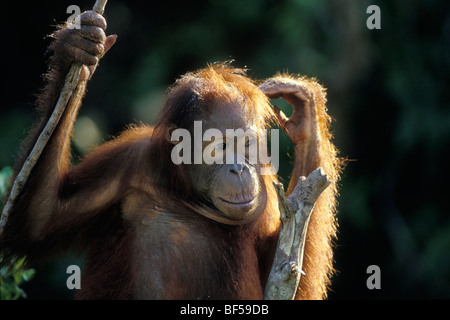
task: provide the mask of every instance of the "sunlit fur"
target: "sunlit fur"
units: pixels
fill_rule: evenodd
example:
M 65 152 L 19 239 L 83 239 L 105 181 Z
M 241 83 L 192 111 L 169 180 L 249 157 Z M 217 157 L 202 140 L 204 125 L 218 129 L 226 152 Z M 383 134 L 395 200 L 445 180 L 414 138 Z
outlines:
M 330 131 L 330 127 L 332 120 L 327 112 L 326 103 L 326 93 L 324 88 L 314 79 L 309 79 L 305 77 L 299 77 L 283 75 L 285 77 L 291 77 L 313 92 L 314 102 L 316 108 L 319 134 L 319 140 L 316 146 L 317 154 L 313 154 L 309 160 L 308 158 L 307 175 L 317 167 L 322 167 L 326 173 L 333 182 L 322 194 L 316 203 L 309 224 L 306 243 L 303 270 L 306 274 L 302 276 L 301 281 L 297 295 L 297 298 L 308 299 L 321 299 L 327 297 L 327 289 L 330 284 L 330 279 L 334 272 L 333 265 L 333 240 L 336 236 L 337 223 L 335 215 L 337 202 L 336 198 L 338 194 L 338 183 L 342 169 L 344 165 L 344 160 L 338 157 L 338 151 L 332 142 L 333 137 Z M 294 187 L 295 181 L 291 180 L 288 190 L 288 194 Z M 295 175 L 295 166 L 293 176 Z
M 308 160 L 307 171 L 300 175 L 307 175 L 319 166 L 323 168 L 333 182 L 320 197 L 315 206 L 309 225 L 306 243 L 303 270 L 306 274 L 302 276 L 296 299 L 319 299 L 326 298 L 328 288 L 333 271 L 333 247 L 332 242 L 336 235 L 336 221 L 335 217 L 337 188 L 337 184 L 343 163 L 337 156 L 337 150 L 332 141 L 332 134 L 330 133 L 331 117 L 327 114 L 325 89 L 314 79 L 283 74 L 277 76 L 293 78 L 313 92 L 315 107 L 316 105 L 320 139 L 315 151 Z M 168 127 L 174 125 L 183 128 L 188 128 L 194 119 L 190 117 L 198 109 L 208 111 L 210 106 L 219 104 L 224 107 L 231 102 L 241 102 L 249 116 L 254 118 L 260 129 L 268 128 L 272 125 L 279 125 L 278 121 L 268 100 L 257 87 L 255 82 L 246 76 L 246 70 L 234 68 L 227 64 L 213 64 L 204 69 L 184 75 L 170 89 L 168 99 L 157 124 L 153 138 L 159 141 L 159 147 L 163 149 L 159 154 L 169 154 L 168 150 L 172 147 L 165 139 L 165 133 Z M 264 179 L 268 194 L 267 204 L 263 219 L 267 220 L 261 228 L 270 233 L 278 231 L 279 223 L 279 213 L 277 197 L 271 181 L 277 180 L 276 176 L 265 175 Z M 184 175 L 185 183 L 180 183 L 180 177 L 184 176 L 180 165 L 173 168 L 166 168 L 159 171 L 173 181 L 177 180 L 177 183 L 169 183 L 173 193 L 186 199 L 191 197 L 188 178 Z M 291 179 L 287 195 L 297 183 Z M 175 165 L 167 158 L 163 165 L 171 167 Z M 293 175 L 296 176 L 295 165 Z
M 266 96 L 258 89 L 256 83 L 246 76 L 245 70 L 234 68 L 227 63 L 211 65 L 204 69 L 184 75 L 170 88 L 167 101 L 154 128 L 146 126 L 132 126 L 117 138 L 97 148 L 76 166 L 71 166 L 69 147 L 73 124 L 80 102 L 70 103 L 59 125 L 10 215 L 9 222 L 0 240 L 2 257 L 1 264 L 5 264 L 16 256 L 27 255 L 30 262 L 71 248 L 88 249 L 82 298 L 113 298 L 126 299 L 134 297 L 133 293 L 146 288 L 144 284 L 134 281 L 133 263 L 142 258 L 131 254 L 144 240 L 138 238 L 132 226 L 123 220 L 141 219 L 139 215 L 151 215 L 153 206 L 141 192 L 146 192 L 172 209 L 175 215 L 193 211 L 212 210 L 200 202 L 192 187 L 186 165 L 174 165 L 170 157 L 173 146 L 165 136 L 170 127 L 190 128 L 195 117 L 211 111 L 211 106 L 225 107 L 231 103 L 239 103 L 244 108 L 243 112 L 261 129 L 279 124 Z M 302 276 L 297 298 L 314 299 L 324 298 L 333 268 L 332 240 L 336 235 L 335 200 L 341 163 L 337 157 L 337 151 L 331 141 L 330 117 L 326 114 L 324 89 L 314 80 L 299 78 L 301 82 L 314 92 L 320 136 L 314 152 L 309 156 L 305 172 L 300 172 L 294 164 L 293 176 L 306 175 L 321 165 L 334 182 L 324 193 L 316 204 L 308 229 L 303 269 L 307 274 Z M 243 274 L 237 292 L 231 282 L 228 289 L 220 287 L 214 288 L 220 297 L 235 293 L 234 298 L 253 296 L 263 288 L 273 261 L 280 221 L 277 196 L 272 183 L 278 177 L 266 175 L 263 178 L 267 196 L 266 208 L 255 225 L 257 229 L 242 227 L 231 229 L 218 225 L 194 215 L 201 228 L 215 228 L 228 238 L 216 239 L 218 233 L 209 230 L 214 236 L 207 240 L 219 243 L 212 258 L 216 257 L 216 263 L 232 258 L 233 272 Z M 31 149 L 38 133 L 48 118 L 64 79 L 55 69 L 47 77 L 47 85 L 38 99 L 43 119 L 26 141 L 22 158 L 18 162 L 18 169 Z M 175 246 L 177 238 L 166 234 L 166 230 L 158 230 L 158 237 L 162 238 L 160 245 Z M 186 283 L 171 286 L 165 297 L 179 291 Z M 248 276 L 249 270 L 259 270 L 261 284 L 253 282 L 257 273 Z M 214 281 L 206 283 L 208 289 L 222 279 L 223 275 L 215 275 Z M 191 286 L 198 285 L 201 290 L 201 284 L 191 279 Z M 153 263 L 161 263 L 157 252 Z M 199 243 L 198 252 L 201 259 L 203 253 Z M 223 256 L 224 250 L 234 255 Z M 297 181 L 291 181 L 290 190 Z M 195 269 L 196 275 L 204 276 Z

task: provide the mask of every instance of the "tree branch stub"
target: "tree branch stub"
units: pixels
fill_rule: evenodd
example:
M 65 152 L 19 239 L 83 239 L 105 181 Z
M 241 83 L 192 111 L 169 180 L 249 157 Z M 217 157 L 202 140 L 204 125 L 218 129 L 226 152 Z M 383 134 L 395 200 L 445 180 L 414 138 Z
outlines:
M 297 184 L 291 194 L 286 198 L 282 184 L 274 182 L 274 186 L 278 196 L 281 219 L 281 225 L 275 258 L 264 293 L 264 299 L 269 300 L 290 300 L 294 299 L 301 276 L 305 242 L 309 220 L 315 204 L 321 193 L 332 183 L 321 167 L 313 171 L 306 179 L 304 176 L 300 177 Z

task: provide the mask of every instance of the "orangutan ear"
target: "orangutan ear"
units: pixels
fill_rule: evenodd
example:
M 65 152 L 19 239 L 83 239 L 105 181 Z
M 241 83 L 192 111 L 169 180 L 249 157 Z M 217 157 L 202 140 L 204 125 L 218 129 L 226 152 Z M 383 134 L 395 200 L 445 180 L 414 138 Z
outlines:
M 171 143 L 172 144 L 176 145 L 181 141 L 176 141 L 172 140 L 172 134 L 175 129 L 177 129 L 177 127 L 172 125 L 170 125 L 167 129 L 166 133 L 166 137 L 167 141 Z

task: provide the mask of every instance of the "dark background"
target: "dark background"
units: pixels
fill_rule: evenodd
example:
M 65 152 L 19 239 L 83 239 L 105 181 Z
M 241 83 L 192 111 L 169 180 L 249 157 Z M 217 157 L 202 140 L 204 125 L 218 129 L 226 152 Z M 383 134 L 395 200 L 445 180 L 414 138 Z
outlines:
M 98 144 L 119 133 L 127 124 L 139 122 L 153 123 L 164 101 L 166 89 L 179 75 L 203 67 L 209 62 L 234 59 L 236 67 L 249 67 L 249 75 L 262 80 L 281 70 L 316 77 L 328 90 L 328 110 L 335 120 L 333 127 L 335 142 L 343 156 L 350 160 L 343 174 L 338 216 L 339 230 L 335 253 L 337 274 L 333 278 L 329 299 L 431 299 L 450 298 L 450 217 L 448 208 L 450 148 L 450 6 L 448 1 L 343 1 L 271 0 L 249 1 L 227 0 L 193 1 L 131 1 L 109 0 L 105 13 L 108 23 L 108 33 L 118 33 L 118 42 L 102 61 L 89 85 L 75 133 L 74 154 L 78 157 L 87 151 L 87 144 Z M 28 4 L 10 1 L 2 4 L 0 14 L 2 45 L 0 62 L 2 75 L 0 121 L 0 168 L 14 164 L 20 144 L 34 120 L 33 104 L 48 58 L 45 54 L 53 24 L 62 22 L 69 16 L 65 9 L 72 4 L 80 5 L 82 11 L 90 9 L 95 1 L 32 1 Z M 30 299 L 56 298 L 65 300 L 74 294 L 65 287 L 67 265 L 80 262 L 68 256 L 53 264 L 38 267 L 36 277 L 24 287 Z M 366 8 L 373 3 L 381 8 L 381 30 L 368 30 Z M 381 270 L 381 290 L 369 290 L 366 285 L 368 265 L 378 265 Z M 288 181 L 292 157 L 281 157 L 281 176 Z M 282 154 L 293 153 L 292 144 L 283 136 Z

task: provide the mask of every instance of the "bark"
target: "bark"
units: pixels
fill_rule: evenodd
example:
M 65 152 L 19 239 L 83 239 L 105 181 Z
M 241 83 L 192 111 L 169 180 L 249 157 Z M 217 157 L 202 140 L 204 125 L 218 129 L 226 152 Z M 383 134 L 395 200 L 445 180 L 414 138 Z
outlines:
M 328 177 L 324 172 L 322 168 L 318 168 L 307 177 L 301 176 L 291 194 L 286 198 L 282 184 L 274 182 L 278 197 L 281 216 L 281 225 L 275 258 L 264 293 L 264 300 L 290 300 L 294 299 L 299 283 L 302 272 L 304 248 L 308 224 L 315 203 L 321 194 L 331 183 Z
M 73 63 L 65 79 L 65 82 L 53 112 L 44 129 L 39 136 L 37 141 L 30 154 L 27 158 L 13 183 L 10 194 L 4 207 L 2 213 L 0 220 L 0 235 L 1 235 L 6 224 L 9 215 L 16 199 L 20 194 L 24 187 L 32 170 L 36 164 L 43 151 L 59 122 L 61 117 L 65 110 L 68 102 L 70 99 L 79 82 L 81 73 L 82 65 L 78 63 Z M 96 0 L 93 10 L 100 14 L 103 14 L 107 0 Z M 82 92 L 80 96 L 85 95 Z

